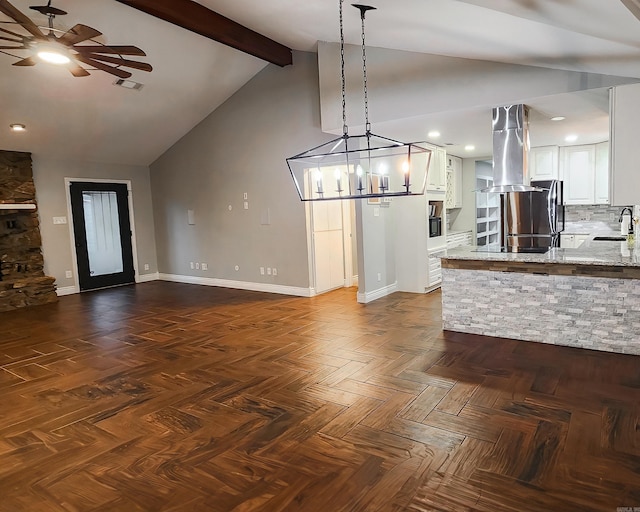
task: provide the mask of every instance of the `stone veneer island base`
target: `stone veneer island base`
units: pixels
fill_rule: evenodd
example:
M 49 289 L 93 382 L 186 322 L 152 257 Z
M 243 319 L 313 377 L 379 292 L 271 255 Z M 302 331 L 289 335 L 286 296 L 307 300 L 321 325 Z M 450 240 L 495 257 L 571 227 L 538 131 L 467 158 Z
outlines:
M 442 261 L 442 282 L 443 328 L 446 330 L 627 354 L 640 354 L 640 255 L 620 244 L 592 242 L 579 249 L 554 249 L 545 255 L 479 252 L 468 249 L 449 251 Z

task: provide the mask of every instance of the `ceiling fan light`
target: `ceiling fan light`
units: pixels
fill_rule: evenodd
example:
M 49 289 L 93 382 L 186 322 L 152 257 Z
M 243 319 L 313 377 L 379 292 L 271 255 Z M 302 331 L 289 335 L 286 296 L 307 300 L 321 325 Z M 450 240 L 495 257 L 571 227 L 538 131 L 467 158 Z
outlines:
M 15 124 L 11 124 L 10 127 L 11 131 L 16 132 L 22 132 L 26 131 L 26 125 L 19 123 L 13 123 Z
M 72 61 L 69 57 L 58 51 L 54 49 L 47 48 L 47 49 L 38 50 L 37 54 L 40 59 L 51 64 L 62 65 L 68 64 Z

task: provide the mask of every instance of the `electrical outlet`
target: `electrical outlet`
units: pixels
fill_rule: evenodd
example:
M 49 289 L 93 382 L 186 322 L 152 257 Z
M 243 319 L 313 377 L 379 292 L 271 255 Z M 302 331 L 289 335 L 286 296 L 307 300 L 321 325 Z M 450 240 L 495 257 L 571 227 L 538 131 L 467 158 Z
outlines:
M 377 281 L 380 282 L 381 280 L 381 273 L 377 273 Z
M 195 262 L 190 262 L 190 269 L 194 270 L 193 269 L 195 268 L 194 263 Z
M 65 277 L 69 279 L 72 278 L 73 278 L 73 274 L 71 270 L 67 270 L 65 273 Z
M 198 262 L 195 263 L 195 267 L 198 271 L 200 268 L 200 263 Z
M 272 269 L 268 267 L 267 270 L 267 275 L 271 275 L 272 273 Z
M 206 263 L 202 263 L 201 265 L 201 269 L 204 271 L 208 270 L 208 264 Z
M 63 216 L 64 217 L 53 217 L 53 224 L 56 225 L 62 225 L 67 224 L 67 218 Z
M 260 267 L 260 273 L 261 275 L 265 275 L 265 269 L 264 267 Z
M 277 276 L 277 269 L 274 267 L 272 270 L 272 274 L 273 276 Z
M 144 266 L 144 270 L 147 271 L 150 269 L 150 265 L 147 263 L 145 263 Z
M 249 205 L 248 201 L 244 201 L 244 209 L 247 210 L 249 209 Z

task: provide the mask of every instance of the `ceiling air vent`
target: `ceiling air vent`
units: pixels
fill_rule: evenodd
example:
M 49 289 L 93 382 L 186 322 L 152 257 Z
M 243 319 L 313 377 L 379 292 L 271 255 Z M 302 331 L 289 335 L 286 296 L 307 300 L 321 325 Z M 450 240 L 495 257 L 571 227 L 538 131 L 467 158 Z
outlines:
M 142 84 L 134 81 L 122 79 L 117 79 L 113 84 L 127 89 L 138 90 L 136 91 L 140 90 L 145 86 Z

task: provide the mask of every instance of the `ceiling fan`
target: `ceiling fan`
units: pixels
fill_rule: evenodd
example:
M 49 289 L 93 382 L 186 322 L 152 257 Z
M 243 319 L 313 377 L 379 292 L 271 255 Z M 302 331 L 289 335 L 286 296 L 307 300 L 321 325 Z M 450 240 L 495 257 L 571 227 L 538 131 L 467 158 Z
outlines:
M 153 68 L 147 63 L 127 59 L 122 56 L 146 56 L 145 52 L 135 46 L 125 45 L 104 45 L 94 39 L 103 34 L 88 25 L 77 24 L 66 32 L 55 29 L 53 23 L 55 16 L 66 15 L 66 12 L 51 5 L 51 0 L 44 6 L 29 7 L 48 17 L 48 28 L 42 29 L 28 17 L 6 0 L 0 0 L 0 11 L 14 21 L 4 23 L 20 26 L 29 34 L 25 35 L 2 27 L 0 21 L 0 52 L 19 58 L 8 51 L 28 50 L 33 54 L 16 62 L 13 66 L 34 66 L 38 61 L 35 57 L 54 64 L 65 65 L 75 78 L 91 75 L 81 64 L 109 73 L 123 79 L 131 77 L 133 73 L 121 68 L 128 68 L 150 72 Z

